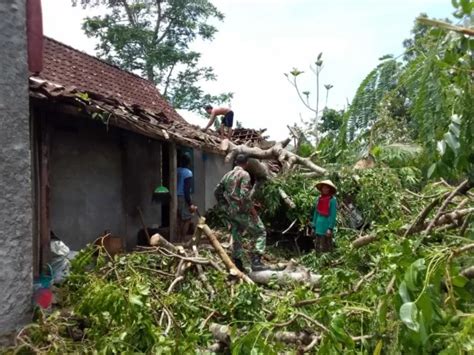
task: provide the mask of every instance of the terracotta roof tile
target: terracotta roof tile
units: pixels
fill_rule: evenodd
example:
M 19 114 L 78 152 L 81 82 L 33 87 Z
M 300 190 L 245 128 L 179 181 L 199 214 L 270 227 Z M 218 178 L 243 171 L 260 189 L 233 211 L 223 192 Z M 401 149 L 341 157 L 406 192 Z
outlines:
M 159 113 L 163 113 L 170 121 L 185 121 L 160 94 L 158 90 L 153 83 L 134 74 L 121 69 L 97 58 L 89 55 L 45 36 L 44 45 L 44 68 L 39 77 L 64 86 L 74 87 L 81 91 L 90 92 L 117 99 L 129 105 L 135 105 Z

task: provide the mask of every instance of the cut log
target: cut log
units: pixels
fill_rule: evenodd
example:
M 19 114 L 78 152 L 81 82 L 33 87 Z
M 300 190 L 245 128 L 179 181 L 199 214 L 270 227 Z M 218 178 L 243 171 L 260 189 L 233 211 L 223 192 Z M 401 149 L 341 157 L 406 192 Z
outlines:
M 371 243 L 377 239 L 377 236 L 375 235 L 370 235 L 368 236 L 363 236 L 356 239 L 352 242 L 352 247 L 355 248 L 359 248 L 363 246 L 367 245 Z
M 177 247 L 173 244 L 167 241 L 164 237 L 157 233 L 150 238 L 150 245 L 152 246 L 156 246 L 161 247 L 170 251 L 177 253 L 179 252 L 179 248 Z
M 201 229 L 208 238 L 214 248 L 228 270 L 230 274 L 239 278 L 249 283 L 253 284 L 254 282 L 246 275 L 239 270 L 235 265 L 227 254 L 224 249 L 211 230 L 206 224 L 202 223 L 198 223 L 197 228 Z
M 313 287 L 316 287 L 320 285 L 321 275 L 315 274 L 305 270 L 292 271 L 290 272 L 284 270 L 282 271 L 265 270 L 263 271 L 255 271 L 250 273 L 249 276 L 255 283 L 262 284 L 269 284 L 270 282 L 274 282 L 280 285 L 287 285 L 293 283 L 301 283 L 308 284 Z
M 278 190 L 281 197 L 287 206 L 292 209 L 296 208 L 296 205 L 286 193 L 282 188 L 279 188 Z
M 465 277 L 471 280 L 472 279 L 474 279 L 474 266 L 470 266 L 470 267 L 463 269 L 460 274 Z
M 406 228 L 404 235 L 406 237 L 411 234 L 417 233 L 421 230 L 424 223 L 427 217 L 433 208 L 440 203 L 442 199 L 446 198 L 451 193 L 447 192 L 441 196 L 439 196 L 436 198 L 421 211 L 410 226 Z
M 315 337 L 320 338 L 319 336 L 302 331 L 297 332 L 287 331 L 279 331 L 274 334 L 273 338 L 277 341 L 282 342 L 288 344 L 299 344 L 308 345 L 312 343 Z
M 210 332 L 211 332 L 216 340 L 227 345 L 230 344 L 230 327 L 226 325 L 223 325 L 215 323 L 211 323 L 209 327 Z
M 427 222 L 425 225 L 425 227 L 431 226 L 432 222 L 435 227 L 440 226 L 451 223 L 456 220 L 460 219 L 474 212 L 474 208 L 468 208 L 464 209 L 456 210 L 450 213 L 447 213 L 443 215 L 433 223 L 433 221 Z
M 220 353 L 226 350 L 227 349 L 227 345 L 223 343 L 219 342 L 217 342 L 213 344 L 208 348 L 208 352 L 213 353 Z

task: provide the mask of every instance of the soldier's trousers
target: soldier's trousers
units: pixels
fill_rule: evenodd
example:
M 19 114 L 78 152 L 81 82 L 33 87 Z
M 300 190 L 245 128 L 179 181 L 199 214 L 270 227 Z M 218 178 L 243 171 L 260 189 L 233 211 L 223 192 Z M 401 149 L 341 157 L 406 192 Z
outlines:
M 253 253 L 262 255 L 264 253 L 266 245 L 266 233 L 264 225 L 259 216 L 254 217 L 249 214 L 235 214 L 230 217 L 230 221 L 232 226 L 231 232 L 233 237 L 233 250 L 232 257 L 241 259 L 244 253 L 242 244 L 243 240 L 243 235 L 248 235 L 251 246 L 251 252 Z

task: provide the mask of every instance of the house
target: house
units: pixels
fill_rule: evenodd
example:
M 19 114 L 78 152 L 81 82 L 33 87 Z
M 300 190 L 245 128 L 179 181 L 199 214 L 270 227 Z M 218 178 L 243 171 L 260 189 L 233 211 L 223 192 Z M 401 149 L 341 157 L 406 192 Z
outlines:
M 35 263 L 36 267 L 48 260 L 50 231 L 54 231 L 71 249 L 77 250 L 92 242 L 106 230 L 122 238 L 128 250 L 135 246 L 137 233 L 145 224 L 169 227 L 172 241 L 175 234 L 176 214 L 176 200 L 172 198 L 169 204 L 152 203 L 152 193 L 157 186 L 164 185 L 172 192 L 176 189 L 176 157 L 182 152 L 188 152 L 192 156 L 194 176 L 193 199 L 202 213 L 214 205 L 213 189 L 223 175 L 230 167 L 219 148 L 220 140 L 216 135 L 204 133 L 184 120 L 159 93 L 153 83 L 50 38 L 44 37 L 43 71 L 30 75 L 30 100 L 35 208 L 34 239 Z M 242 136 L 242 130 L 237 130 L 236 137 Z
M 16 331 L 31 320 L 33 285 L 33 278 L 49 260 L 49 246 L 51 230 L 73 249 L 78 249 L 93 241 L 106 230 L 122 238 L 128 249 L 134 246 L 137 232 L 142 226 L 138 207 L 143 212 L 144 224 L 168 226 L 173 237 L 176 226 L 176 173 L 177 157 L 180 151 L 192 152 L 195 177 L 194 200 L 202 212 L 214 205 L 212 191 L 220 176 L 229 169 L 219 148 L 220 138 L 211 133 L 206 134 L 186 122 L 162 97 L 152 83 L 49 38 L 43 38 L 40 0 L 12 0 L 0 3 L 0 68 L 0 121 L 2 125 L 0 132 L 0 183 L 2 194 L 0 201 L 0 283 L 2 290 L 0 301 L 0 346 L 11 342 Z M 150 196 L 157 185 L 167 185 L 173 194 L 169 205 L 153 204 Z M 262 142 L 261 132 L 238 129 L 233 137 L 234 143 Z

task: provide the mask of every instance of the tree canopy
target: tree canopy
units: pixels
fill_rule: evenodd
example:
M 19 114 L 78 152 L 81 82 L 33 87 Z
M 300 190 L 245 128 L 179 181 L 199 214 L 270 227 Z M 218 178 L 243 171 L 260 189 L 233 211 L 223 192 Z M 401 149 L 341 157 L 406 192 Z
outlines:
M 103 5 L 106 9 L 106 14 L 85 18 L 83 28 L 87 36 L 98 40 L 97 51 L 98 56 L 123 69 L 138 73 L 156 84 L 162 93 L 178 109 L 198 110 L 204 103 L 225 101 L 231 97 L 231 92 L 214 96 L 204 92 L 200 85 L 204 81 L 216 80 L 216 75 L 211 67 L 200 66 L 199 61 L 202 55 L 190 47 L 197 39 L 211 41 L 218 29 L 213 23 L 224 20 L 224 15 L 208 0 L 109 0 L 107 1 L 80 1 L 83 7 Z

